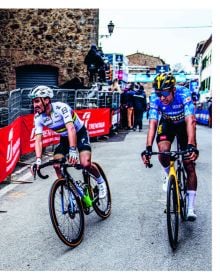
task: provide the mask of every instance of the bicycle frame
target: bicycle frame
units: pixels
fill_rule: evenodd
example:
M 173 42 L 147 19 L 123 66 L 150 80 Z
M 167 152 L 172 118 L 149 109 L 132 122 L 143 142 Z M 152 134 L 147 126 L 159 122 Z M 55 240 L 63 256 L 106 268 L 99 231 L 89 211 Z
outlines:
M 81 182 L 76 181 L 69 173 L 67 170 L 67 168 L 70 166 L 66 165 L 63 165 L 61 169 L 62 176 L 63 176 L 67 183 L 68 187 L 72 189 L 75 193 L 77 195 L 84 201 L 86 206 L 88 207 L 92 206 L 93 201 L 91 199 L 88 193 L 84 193 L 81 186 L 80 187 Z M 79 170 L 82 169 L 83 175 L 85 177 L 88 172 L 85 170 L 84 170 L 80 164 L 76 165 L 75 168 Z M 71 188 L 70 184 L 71 184 L 76 188 Z M 75 191 L 76 189 L 76 193 Z
M 177 199 L 178 197 L 177 202 L 177 207 L 178 205 L 177 210 L 180 215 L 180 201 L 179 196 L 180 198 L 179 193 L 179 184 L 176 171 L 175 162 L 175 161 L 177 158 L 171 156 L 170 163 L 170 169 L 168 177 L 169 175 L 169 177 L 173 175 L 175 179 L 176 185 Z

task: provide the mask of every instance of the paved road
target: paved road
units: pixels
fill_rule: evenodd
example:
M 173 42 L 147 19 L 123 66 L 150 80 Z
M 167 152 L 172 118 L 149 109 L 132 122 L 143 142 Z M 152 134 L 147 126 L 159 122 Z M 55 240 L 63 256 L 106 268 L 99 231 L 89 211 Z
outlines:
M 47 169 L 51 177 L 47 180 L 39 179 L 31 184 L 22 184 L 15 186 L 9 185 L 0 191 L 0 211 L 5 209 L 6 213 L 0 213 L 0 270 L 47 270 L 54 271 L 58 270 L 73 271 L 162 271 L 166 270 L 183 271 L 208 271 L 212 269 L 212 256 L 211 200 L 211 129 L 198 125 L 198 144 L 200 148 L 200 157 L 197 163 L 198 177 L 197 214 L 198 218 L 196 222 L 189 222 L 181 224 L 180 244 L 177 250 L 173 253 L 168 243 L 166 227 L 166 217 L 163 211 L 165 207 L 165 194 L 162 190 L 161 179 L 161 169 L 156 159 L 153 159 L 154 168 L 148 170 L 141 164 L 140 153 L 145 146 L 145 140 L 147 127 L 145 123 L 144 132 L 122 132 L 106 141 L 92 143 L 93 149 L 93 160 L 99 162 L 103 167 L 109 179 L 112 193 L 112 214 L 107 220 L 103 221 L 94 213 L 86 217 L 86 227 L 83 242 L 76 249 L 69 249 L 60 241 L 53 230 L 48 212 L 48 198 L 49 188 L 54 178 L 52 169 Z M 7 187 L 10 191 L 5 193 Z

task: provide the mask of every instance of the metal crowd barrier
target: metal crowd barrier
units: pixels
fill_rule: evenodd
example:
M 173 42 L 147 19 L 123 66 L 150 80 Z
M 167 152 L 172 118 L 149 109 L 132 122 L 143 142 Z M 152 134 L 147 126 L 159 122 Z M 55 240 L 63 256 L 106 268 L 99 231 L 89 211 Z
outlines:
M 4 126 L 8 125 L 8 104 L 9 92 L 0 92 L 0 127 L 4 127 Z
M 108 108 L 115 109 L 119 108 L 120 104 L 120 95 L 118 92 L 104 91 L 100 91 L 93 89 L 80 89 L 76 90 L 68 89 L 53 89 L 54 93 L 53 101 L 60 101 L 68 104 L 74 109 L 100 108 Z M 17 117 L 28 114 L 33 113 L 33 108 L 32 103 L 28 96 L 32 88 L 25 88 L 23 89 L 18 89 L 5 93 L 0 93 L 0 97 L 8 95 L 8 101 L 4 103 L 8 106 L 0 106 L 0 128 L 7 125 L 14 121 Z

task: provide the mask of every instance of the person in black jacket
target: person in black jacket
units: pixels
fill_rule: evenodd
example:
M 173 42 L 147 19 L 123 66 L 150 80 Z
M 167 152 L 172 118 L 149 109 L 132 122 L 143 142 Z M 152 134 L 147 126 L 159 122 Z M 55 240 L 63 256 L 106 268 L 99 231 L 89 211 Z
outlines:
M 104 76 L 103 78 L 103 73 L 102 69 L 104 69 L 105 64 L 103 59 L 97 49 L 96 45 L 92 44 L 92 45 L 88 53 L 85 58 L 84 63 L 85 64 L 87 65 L 87 71 L 89 78 L 89 82 L 94 83 L 92 82 L 96 82 L 96 74 L 98 74 L 101 70 L 101 79 L 104 80 L 105 78 Z
M 143 131 L 142 130 L 142 124 L 143 114 L 146 110 L 147 105 L 146 98 L 146 94 L 142 85 L 141 84 L 139 88 L 133 96 L 134 117 L 134 124 L 133 128 L 134 132 L 137 128 L 137 125 L 139 128 L 139 132 Z
M 134 122 L 133 103 L 133 96 L 135 93 L 135 84 L 133 83 L 131 83 L 128 89 L 125 94 L 126 105 L 127 111 L 127 119 L 128 125 L 127 130 L 132 130 Z

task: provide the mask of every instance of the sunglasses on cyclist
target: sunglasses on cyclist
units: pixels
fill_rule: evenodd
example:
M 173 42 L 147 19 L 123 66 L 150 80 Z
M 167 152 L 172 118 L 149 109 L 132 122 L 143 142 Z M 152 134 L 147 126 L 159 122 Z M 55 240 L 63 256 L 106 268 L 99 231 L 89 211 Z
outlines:
M 170 95 L 171 91 L 159 91 L 157 92 L 156 93 L 156 94 L 159 98 L 163 96 L 164 97 L 166 97 Z

